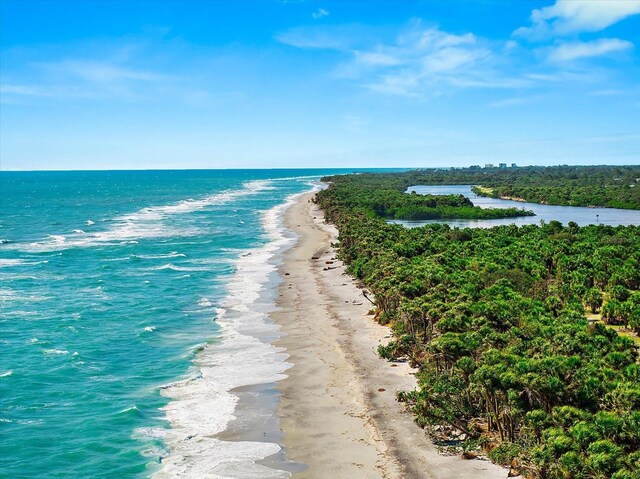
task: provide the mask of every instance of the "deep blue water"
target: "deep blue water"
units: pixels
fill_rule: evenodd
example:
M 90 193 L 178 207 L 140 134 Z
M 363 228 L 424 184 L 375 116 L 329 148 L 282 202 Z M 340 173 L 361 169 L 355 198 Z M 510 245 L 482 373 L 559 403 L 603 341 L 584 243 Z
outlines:
M 205 346 L 212 352 L 236 343 L 222 341 L 220 316 L 224 314 L 231 284 L 251 290 L 251 270 L 239 271 L 239 259 L 266 246 L 274 240 L 275 219 L 287 197 L 310 189 L 319 175 L 340 172 L 335 170 L 218 171 L 0 172 L 0 477 L 145 477 L 160 469 L 159 460 L 172 449 L 163 433 L 174 421 L 184 429 L 195 419 L 182 417 L 179 408 L 166 407 L 171 399 L 185 400 L 186 410 L 197 410 L 192 392 L 164 393 L 163 387 L 194 375 L 194 359 Z M 230 384 L 221 366 L 208 365 L 206 386 L 222 391 L 206 414 L 223 425 L 231 406 L 224 390 Z M 247 322 L 253 318 L 245 304 L 230 307 Z M 254 269 L 269 258 L 256 255 Z M 242 360 L 234 375 L 243 376 Z

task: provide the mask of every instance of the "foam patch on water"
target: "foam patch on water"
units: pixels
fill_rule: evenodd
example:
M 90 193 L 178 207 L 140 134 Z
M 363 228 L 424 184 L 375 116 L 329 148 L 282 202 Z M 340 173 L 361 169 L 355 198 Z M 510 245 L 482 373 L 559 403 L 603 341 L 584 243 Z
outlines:
M 51 298 L 50 297 L 37 295 L 24 295 L 18 294 L 15 290 L 8 288 L 0 288 L 0 302 L 10 301 L 17 302 L 34 302 L 45 301 Z
M 292 365 L 286 362 L 288 355 L 272 344 L 263 342 L 258 338 L 277 333 L 278 327 L 267 318 L 274 306 L 271 300 L 264 299 L 264 293 L 276 268 L 272 258 L 292 245 L 295 239 L 286 235 L 282 222 L 283 212 L 293 204 L 299 195 L 291 195 L 286 202 L 263 213 L 262 222 L 269 241 L 263 246 L 239 255 L 236 261 L 236 272 L 228 284 L 228 295 L 216 311 L 221 331 L 218 341 L 204 347 L 195 357 L 191 378 L 165 386 L 161 392 L 172 400 L 162 409 L 172 428 L 164 431 L 164 441 L 170 451 L 162 462 L 162 469 L 153 477 L 160 478 L 288 478 L 291 473 L 266 467 L 255 462 L 281 451 L 280 445 L 266 442 L 236 441 L 222 441 L 214 436 L 225 430 L 234 417 L 238 396 L 230 391 L 241 386 L 271 383 L 286 377 L 284 373 Z
M 0 258 L 0 268 L 12 267 L 19 266 L 29 266 L 48 263 L 48 260 L 34 261 L 29 261 L 24 259 L 16 258 Z
M 119 216 L 109 221 L 111 227 L 107 230 L 95 232 L 86 232 L 80 229 L 74 229 L 69 235 L 49 235 L 45 240 L 24 245 L 9 243 L 8 248 L 31 252 L 41 252 L 56 251 L 78 247 L 103 246 L 117 244 L 135 244 L 137 240 L 144 238 L 158 238 L 186 236 L 193 236 L 200 231 L 194 227 L 177 227 L 167 224 L 166 220 L 175 215 L 190 213 L 212 206 L 228 204 L 243 197 L 253 195 L 266 190 L 272 189 L 271 180 L 252 180 L 244 183 L 241 189 L 224 191 L 198 199 L 188 199 L 169 205 L 145 207 L 133 213 Z M 87 220 L 86 225 L 95 225 L 93 221 Z
M 173 258 L 186 257 L 186 255 L 175 251 L 174 251 L 164 254 L 141 254 L 133 255 L 131 256 L 135 258 L 146 259 L 160 259 Z
M 168 263 L 163 265 L 154 267 L 147 268 L 144 270 L 151 271 L 155 271 L 168 270 L 185 272 L 204 271 L 208 271 L 211 269 L 206 267 L 190 266 L 185 266 L 175 265 L 171 263 Z
M 6 259 L 0 258 L 0 267 L 9 267 L 21 265 L 26 263 L 25 260 L 21 259 Z
M 57 349 L 45 349 L 42 351 L 44 354 L 51 355 L 65 355 L 69 354 L 69 351 L 65 350 Z

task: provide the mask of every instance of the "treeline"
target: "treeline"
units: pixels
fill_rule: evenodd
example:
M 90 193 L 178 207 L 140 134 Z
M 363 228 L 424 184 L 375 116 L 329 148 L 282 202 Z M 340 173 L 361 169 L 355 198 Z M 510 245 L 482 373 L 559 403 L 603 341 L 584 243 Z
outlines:
M 407 186 L 418 185 L 470 184 L 485 187 L 474 191 L 481 196 L 520 198 L 530 202 L 558 205 L 619 208 L 626 209 L 640 209 L 640 166 L 565 166 L 543 167 L 498 168 L 430 169 L 409 172 L 405 177 Z
M 374 294 L 376 319 L 392 326 L 396 339 L 379 350 L 384 357 L 406 357 L 420 368 L 418 390 L 398 395 L 411 406 L 421 426 L 446 426 L 457 431 L 468 447 L 483 446 L 494 461 L 513 466 L 528 477 L 550 479 L 589 478 L 638 479 L 640 475 L 640 366 L 634 341 L 604 324 L 586 319 L 586 312 L 601 312 L 605 322 L 621 324 L 640 333 L 640 227 L 626 227 L 561 225 L 557 222 L 519 227 L 511 225 L 487 229 L 456 229 L 440 223 L 412 229 L 386 223 L 356 200 L 375 197 L 372 187 L 377 181 L 386 183 L 385 174 L 374 179 L 358 175 L 335 182 L 317 195 L 317 201 L 339 230 L 339 253 L 351 272 Z
M 339 194 L 334 198 L 344 207 L 357 209 L 366 213 L 388 219 L 415 220 L 444 219 L 489 219 L 504 218 L 535 215 L 531 212 L 520 208 L 495 208 L 485 209 L 475 206 L 465 195 L 419 195 L 414 193 L 408 194 L 404 192 L 410 184 L 409 177 L 406 173 L 381 175 L 371 174 L 336 176 L 326 179 L 332 182 L 334 190 L 339 190 Z

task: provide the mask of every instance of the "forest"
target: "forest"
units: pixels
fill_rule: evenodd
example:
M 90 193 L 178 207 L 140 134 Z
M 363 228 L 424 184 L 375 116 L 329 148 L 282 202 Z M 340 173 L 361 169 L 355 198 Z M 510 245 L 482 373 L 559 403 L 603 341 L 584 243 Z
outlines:
M 533 166 L 512 168 L 486 168 L 426 169 L 407 172 L 398 179 L 393 172 L 382 176 L 405 186 L 422 185 L 465 184 L 481 187 L 473 190 L 477 195 L 514 198 L 536 203 L 571 206 L 604 207 L 627 209 L 640 209 L 640 166 L 558 166 L 548 167 Z
M 417 220 L 462 218 L 467 219 L 491 219 L 524 216 L 534 216 L 533 212 L 518 208 L 494 208 L 484 209 L 477 207 L 464 195 L 432 195 L 406 194 L 405 191 L 409 185 L 409 174 L 389 174 L 385 175 L 371 174 L 360 174 L 362 175 L 336 177 L 336 181 L 340 183 L 340 201 L 344 206 L 357 209 L 372 215 L 388 219 Z M 358 179 L 353 182 L 354 177 Z
M 353 274 L 372 295 L 374 319 L 393 328 L 394 340 L 378 350 L 387 359 L 406 359 L 419 368 L 417 390 L 398 392 L 398 399 L 407 403 L 420 425 L 432 432 L 450 429 L 463 451 L 484 450 L 493 461 L 510 466 L 527 478 L 548 479 L 590 478 L 640 479 L 640 368 L 637 343 L 640 323 L 640 226 L 581 226 L 552 222 L 519 227 L 512 225 L 483 229 L 457 229 L 441 223 L 410 229 L 384 221 L 399 205 L 391 191 L 402 191 L 410 184 L 425 184 L 415 179 L 425 172 L 325 177 L 330 186 L 316 195 L 316 201 L 339 230 L 339 254 Z M 466 201 L 435 197 L 426 199 L 436 205 L 446 204 L 450 214 L 470 208 Z M 388 198 L 378 208 L 377 198 Z

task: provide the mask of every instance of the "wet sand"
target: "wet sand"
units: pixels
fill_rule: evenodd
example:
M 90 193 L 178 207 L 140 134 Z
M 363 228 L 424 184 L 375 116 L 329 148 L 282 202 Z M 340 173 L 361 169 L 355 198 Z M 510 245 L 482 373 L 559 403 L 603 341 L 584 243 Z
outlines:
M 337 232 L 333 226 L 325 224 L 321 210 L 310 201 L 313 194 L 302 195 L 286 214 L 284 224 L 298 235 L 298 243 L 286 253 L 281 268 L 283 282 L 280 286 L 277 300 L 278 310 L 270 315 L 285 335 L 274 343 L 285 348 L 293 367 L 287 371 L 288 377 L 276 384 L 282 395 L 278 411 L 288 460 L 306 465 L 305 469 L 294 474 L 294 478 L 380 478 L 491 479 L 506 478 L 507 470 L 488 462 L 441 455 L 395 397 L 396 391 L 414 389 L 416 382 L 413 370 L 405 363 L 392 363 L 379 358 L 376 351 L 379 344 L 387 343 L 392 336 L 389 328 L 377 324 L 368 313 L 371 305 L 363 296 L 341 262 L 335 259 L 336 251 L 330 244 L 336 241 Z

